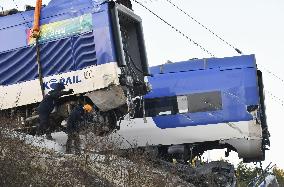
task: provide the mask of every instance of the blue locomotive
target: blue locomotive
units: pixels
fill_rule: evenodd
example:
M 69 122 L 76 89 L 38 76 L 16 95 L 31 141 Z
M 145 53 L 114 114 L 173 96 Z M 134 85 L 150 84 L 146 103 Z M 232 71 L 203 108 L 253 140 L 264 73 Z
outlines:
M 147 84 L 143 78 L 149 74 L 146 52 L 144 43 L 141 18 L 133 13 L 133 11 L 122 5 L 112 2 L 100 2 L 85 0 L 70 1 L 66 0 L 52 0 L 48 5 L 42 8 L 40 22 L 40 37 L 37 42 L 32 36 L 32 29 L 34 17 L 34 9 L 21 12 L 11 12 L 11 15 L 0 15 L 0 111 L 14 111 L 23 124 L 28 119 L 33 118 L 33 112 L 45 94 L 52 90 L 54 85 L 59 82 L 63 83 L 67 89 L 74 89 L 74 94 L 63 98 L 59 104 L 57 114 L 62 114 L 62 118 L 67 116 L 71 105 L 79 100 L 89 102 L 97 106 L 106 118 L 116 118 L 125 114 L 131 106 L 132 98 L 144 95 L 147 91 Z M 43 78 L 41 84 L 39 77 Z

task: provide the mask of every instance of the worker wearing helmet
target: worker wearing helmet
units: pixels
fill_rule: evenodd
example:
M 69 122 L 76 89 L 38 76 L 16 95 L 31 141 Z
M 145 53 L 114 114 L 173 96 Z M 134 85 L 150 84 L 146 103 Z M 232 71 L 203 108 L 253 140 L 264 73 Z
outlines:
M 79 155 L 80 153 L 80 140 L 79 133 L 81 125 L 80 126 L 81 122 L 83 122 L 86 115 L 84 114 L 89 113 L 93 110 L 93 107 L 91 105 L 87 104 L 83 105 L 80 104 L 74 108 L 70 114 L 67 120 L 67 129 L 66 131 L 68 135 L 68 138 L 66 144 L 66 152 L 67 154 L 71 153 L 71 149 L 73 145 L 73 140 L 74 142 L 74 144 L 75 154 Z
M 72 88 L 68 91 L 62 91 L 66 88 L 65 87 L 63 83 L 54 83 L 52 86 L 53 90 L 52 90 L 46 95 L 45 95 L 43 99 L 39 105 L 37 109 L 39 116 L 39 121 L 40 119 L 39 125 L 37 130 L 37 134 L 41 135 L 45 133 L 48 139 L 52 139 L 51 134 L 49 128 L 50 128 L 49 121 L 50 115 L 51 113 L 54 109 L 60 97 L 64 95 L 72 94 L 73 92 Z

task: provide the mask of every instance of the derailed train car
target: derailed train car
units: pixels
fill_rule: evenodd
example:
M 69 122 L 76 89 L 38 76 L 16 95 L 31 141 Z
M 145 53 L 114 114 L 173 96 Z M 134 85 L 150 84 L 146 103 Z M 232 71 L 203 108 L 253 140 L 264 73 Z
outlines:
M 143 115 L 137 116 L 137 119 L 127 120 L 123 120 L 120 125 L 119 137 L 123 137 L 125 144 L 121 144 L 125 148 L 130 148 L 132 144 L 141 147 L 149 146 L 158 148 L 160 154 L 169 155 L 179 155 L 185 159 L 189 159 L 201 154 L 205 151 L 213 149 L 227 148 L 227 153 L 232 150 L 236 151 L 245 162 L 265 160 L 265 150 L 269 142 L 269 133 L 267 127 L 264 101 L 262 77 L 261 71 L 257 70 L 254 54 L 235 57 L 200 59 L 174 63 L 168 63 L 163 65 L 151 67 L 150 70 L 153 76 L 148 78 L 153 90 L 145 96 L 143 104 L 137 107 L 142 109 L 144 104 L 145 111 Z M 143 111 L 137 111 L 137 114 L 143 114 Z
M 52 0 L 48 5 L 42 8 L 41 13 L 40 25 L 41 32 L 39 40 L 39 55 L 36 49 L 35 40 L 30 36 L 34 18 L 34 10 L 26 11 L 0 17 L 0 111 L 16 113 L 22 123 L 33 118 L 33 112 L 43 98 L 42 89 L 45 95 L 53 89 L 54 83 L 62 82 L 67 89 L 74 89 L 74 94 L 60 99 L 56 114 L 62 115 L 57 118 L 56 124 L 67 116 L 71 104 L 79 100 L 95 104 L 98 108 L 106 121 L 112 121 L 112 127 L 115 127 L 116 120 L 130 110 L 133 97 L 144 95 L 147 91 L 147 85 L 143 78 L 148 75 L 148 66 L 142 28 L 141 19 L 126 7 L 113 2 L 97 3 L 95 1 L 83 0 L 72 1 L 66 0 Z M 40 57 L 43 82 L 42 87 L 40 83 L 37 58 Z

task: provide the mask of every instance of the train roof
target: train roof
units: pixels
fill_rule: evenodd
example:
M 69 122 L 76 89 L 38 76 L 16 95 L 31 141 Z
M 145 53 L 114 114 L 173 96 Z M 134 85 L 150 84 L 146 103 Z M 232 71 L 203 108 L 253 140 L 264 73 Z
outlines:
M 212 58 L 196 59 L 178 62 L 172 63 L 168 63 L 156 66 L 150 67 L 150 71 L 152 75 L 166 73 L 173 73 L 177 72 L 194 71 L 208 69 L 217 69 L 222 70 L 235 69 L 252 68 L 256 68 L 256 63 L 255 56 L 256 55 L 252 54 L 250 55 L 246 55 L 230 57 L 220 58 Z

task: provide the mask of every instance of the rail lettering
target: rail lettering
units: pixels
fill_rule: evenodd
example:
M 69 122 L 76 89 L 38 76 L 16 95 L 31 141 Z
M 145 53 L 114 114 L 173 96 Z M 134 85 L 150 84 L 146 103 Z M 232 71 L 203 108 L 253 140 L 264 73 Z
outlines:
M 82 79 L 81 81 L 78 75 L 74 76 L 72 76 L 64 78 L 65 77 L 62 77 L 58 79 L 54 78 L 50 79 L 51 80 L 43 83 L 44 85 L 44 90 L 49 89 L 54 89 L 55 83 L 59 83 L 58 82 L 62 83 L 67 86 L 71 84 L 76 84 L 82 82 Z

